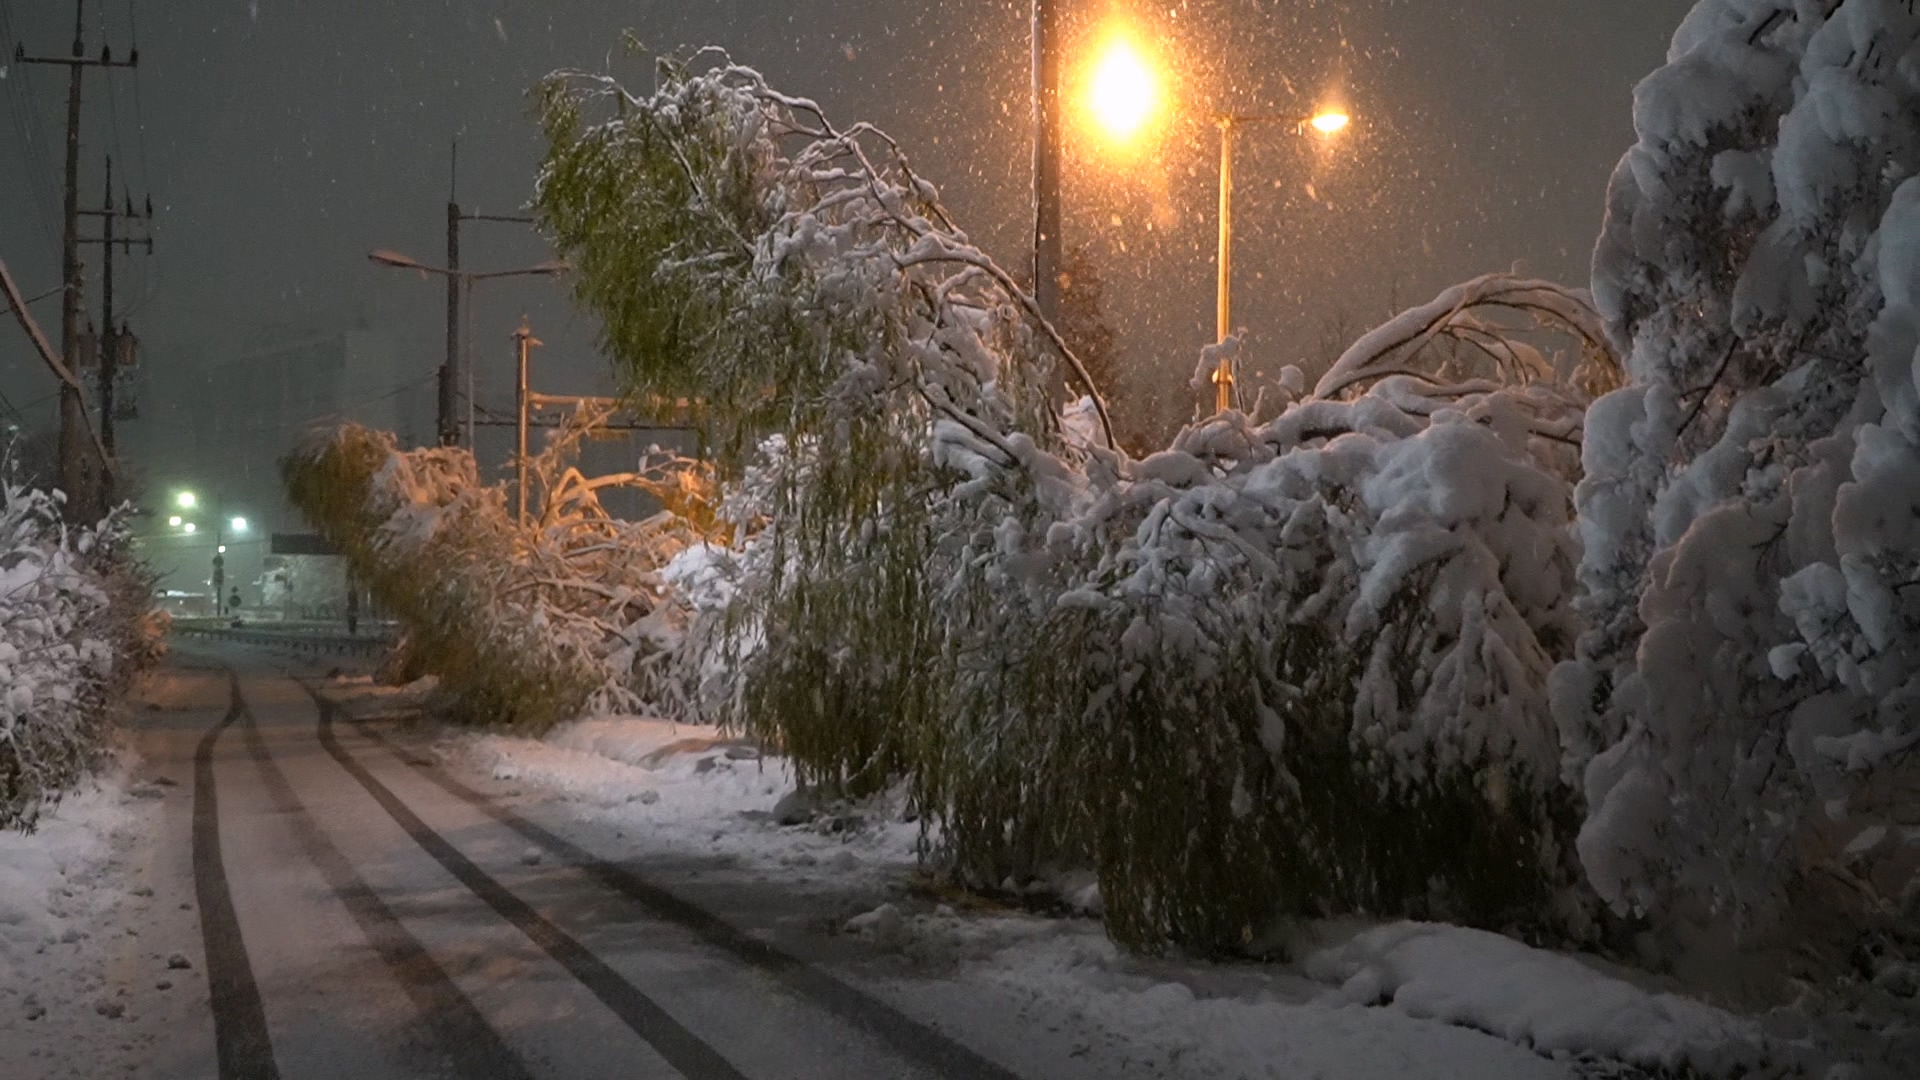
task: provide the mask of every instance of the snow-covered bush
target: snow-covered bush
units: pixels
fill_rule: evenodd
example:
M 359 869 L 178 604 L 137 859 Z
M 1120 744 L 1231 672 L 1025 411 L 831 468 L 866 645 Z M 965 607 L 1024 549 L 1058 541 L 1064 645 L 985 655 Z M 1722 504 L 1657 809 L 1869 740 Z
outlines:
M 569 464 L 579 441 L 595 420 L 576 423 L 534 460 L 531 470 L 537 496 L 524 526 L 508 511 L 505 487 L 480 483 L 472 454 L 456 447 L 400 451 L 390 435 L 353 425 L 316 432 L 281 463 L 290 499 L 346 557 L 354 573 L 403 624 L 408 666 L 436 675 L 469 720 L 538 731 L 587 709 L 672 708 L 677 679 L 668 670 L 683 626 L 683 611 L 667 597 L 658 571 L 700 534 L 670 509 L 637 524 L 612 518 L 601 507 L 596 492 L 614 484 L 677 486 L 677 479 L 625 474 L 588 480 Z
M 1439 914 L 1498 925 L 1538 920 L 1564 876 L 1570 808 L 1557 786 L 1559 748 L 1543 695 L 1546 672 L 1571 649 L 1569 487 L 1530 455 L 1525 441 L 1448 408 L 1428 419 L 1393 402 L 1420 396 L 1403 376 L 1356 400 L 1307 402 L 1256 428 L 1233 413 L 1186 431 L 1171 449 L 1092 480 L 1074 514 L 1032 530 L 1011 513 L 1000 528 L 976 535 L 960 564 L 980 601 L 953 629 L 956 676 L 926 790 L 933 805 L 949 809 L 948 843 L 975 877 L 1034 859 L 1091 852 L 1111 928 L 1120 939 L 1229 945 L 1276 914 L 1358 910 Z M 1034 563 L 1053 566 L 1043 589 L 1023 580 Z M 1519 409 L 1498 392 L 1483 402 L 1494 411 Z
M 884 135 L 863 125 L 842 131 L 738 66 L 697 74 L 668 63 L 652 96 L 635 98 L 607 79 L 560 75 L 544 93 L 550 151 L 537 200 L 636 395 L 700 398 L 717 430 L 739 534 L 733 551 L 700 554 L 700 573 L 725 579 L 694 640 L 707 714 L 778 741 L 808 781 L 859 791 L 905 776 L 949 870 L 989 887 L 1055 869 L 1095 868 L 1112 932 L 1126 942 L 1232 946 L 1276 915 L 1332 910 L 1443 912 L 1499 925 L 1534 918 L 1566 875 L 1574 811 L 1558 781 L 1561 751 L 1545 702 L 1546 672 L 1571 653 L 1574 551 L 1568 519 L 1583 399 L 1570 377 L 1487 314 L 1519 310 L 1586 343 L 1590 376 L 1611 354 L 1584 298 L 1544 283 L 1487 277 L 1452 290 L 1357 345 L 1326 392 L 1259 426 L 1234 413 L 1187 431 L 1172 449 L 1135 463 L 1111 448 L 1097 397 L 1091 438 L 1064 440 L 1043 389 L 1064 346 L 1006 274 L 970 244 Z M 1443 374 L 1431 345 L 1444 338 L 1467 370 Z
M 94 529 L 71 529 L 62 522 L 59 498 L 42 491 L 0 485 L 0 828 L 31 828 L 39 813 L 97 764 L 105 750 L 110 704 L 127 679 L 160 655 L 163 626 L 149 616 L 150 582 L 124 557 L 122 527 L 113 518 Z
M 1638 140 L 1614 173 L 1593 284 L 1610 333 L 1628 358 L 1630 384 L 1592 407 L 1579 498 L 1585 628 L 1577 659 L 1554 673 L 1555 710 L 1566 734 L 1568 774 L 1591 803 L 1578 848 L 1592 883 L 1611 904 L 1665 919 L 1731 914 L 1745 926 L 1766 925 L 1800 902 L 1857 914 L 1915 902 L 1920 881 L 1875 875 L 1914 837 L 1920 773 L 1920 449 L 1920 17 L 1912 4 L 1861 0 L 1702 0 L 1675 34 L 1666 66 L 1640 84 L 1634 101 Z

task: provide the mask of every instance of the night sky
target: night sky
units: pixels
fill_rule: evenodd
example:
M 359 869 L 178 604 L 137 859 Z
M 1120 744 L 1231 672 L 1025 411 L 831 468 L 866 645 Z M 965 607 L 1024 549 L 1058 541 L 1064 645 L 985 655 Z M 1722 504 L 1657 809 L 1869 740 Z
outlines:
M 201 373 L 256 340 L 320 326 L 355 324 L 392 337 L 401 360 L 378 393 L 429 380 L 441 357 L 442 286 L 368 265 L 366 251 L 385 247 L 441 263 L 452 140 L 459 138 L 458 199 L 471 209 L 512 214 L 528 197 L 539 150 L 525 91 L 558 67 L 620 70 L 633 88 L 651 85 L 649 65 L 619 53 L 623 28 L 659 51 L 713 43 L 844 121 L 870 119 L 897 136 L 976 241 L 1009 265 L 1023 262 L 1027 223 L 1028 7 L 1024 0 L 661 0 L 195 0 L 91 0 L 86 18 L 88 50 L 140 48 L 138 74 L 88 74 L 82 203 L 100 199 L 102 154 L 111 152 L 135 202 L 152 195 L 158 253 L 132 259 L 118 292 L 146 346 L 151 406 L 125 435 L 151 485 L 215 482 L 242 446 L 211 460 L 179 452 L 177 437 L 223 403 Z M 1159 145 L 1121 159 L 1077 131 L 1068 138 L 1066 243 L 1086 246 L 1104 277 L 1135 394 L 1179 386 L 1212 332 L 1216 109 L 1296 112 L 1336 92 L 1357 118 L 1352 139 L 1323 155 L 1298 138 L 1249 136 L 1239 160 L 1236 308 L 1257 369 L 1322 357 L 1330 340 L 1477 272 L 1513 269 L 1583 284 L 1609 171 L 1630 140 L 1631 85 L 1655 66 L 1691 0 L 1226 0 L 1141 4 L 1084 0 L 1068 5 L 1083 28 L 1126 16 L 1179 76 Z M 0 252 L 29 296 L 58 284 L 65 74 L 10 64 L 17 39 L 32 53 L 65 55 L 72 37 L 72 0 L 0 0 L 0 64 Z M 509 281 L 479 285 L 474 325 L 482 399 L 509 400 L 507 335 L 525 311 L 548 344 L 541 358 L 549 390 L 580 391 L 611 385 L 588 319 L 573 313 L 559 284 Z M 53 424 L 53 384 L 9 321 L 0 332 L 0 416 L 33 431 Z M 464 264 L 476 270 L 522 266 L 550 255 L 522 226 L 477 224 L 466 231 Z M 58 301 L 33 306 L 49 334 L 58 334 Z

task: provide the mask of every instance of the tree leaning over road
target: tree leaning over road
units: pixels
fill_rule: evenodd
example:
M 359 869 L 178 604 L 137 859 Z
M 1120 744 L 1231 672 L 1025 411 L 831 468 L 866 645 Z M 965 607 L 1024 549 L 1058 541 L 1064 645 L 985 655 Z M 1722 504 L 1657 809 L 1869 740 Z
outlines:
M 1145 460 L 1062 441 L 1049 393 L 1052 337 L 1006 274 L 972 246 L 885 135 L 866 125 L 835 129 L 812 103 L 780 94 L 750 69 L 664 64 L 652 95 L 633 97 L 607 76 L 556 75 L 540 95 L 550 148 L 535 203 L 634 394 L 701 398 L 716 434 L 734 543 L 708 552 L 687 655 L 702 715 L 755 732 L 791 754 L 804 782 L 858 795 L 904 780 L 925 821 L 939 823 L 937 865 L 963 882 L 991 888 L 1077 867 L 1097 872 L 1110 933 L 1131 944 L 1241 948 L 1276 916 L 1326 911 L 1406 912 L 1500 926 L 1548 924 L 1572 875 L 1568 843 L 1577 814 L 1558 782 L 1559 747 L 1543 697 L 1546 672 L 1570 647 L 1573 550 L 1566 522 L 1581 397 L 1546 384 L 1561 368 L 1505 342 L 1449 293 L 1433 318 L 1519 362 L 1456 382 L 1396 340 L 1363 355 L 1346 396 L 1300 402 L 1264 425 L 1233 413 L 1207 420 Z M 1530 296 L 1585 326 L 1577 293 L 1495 276 L 1460 287 L 1460 297 Z

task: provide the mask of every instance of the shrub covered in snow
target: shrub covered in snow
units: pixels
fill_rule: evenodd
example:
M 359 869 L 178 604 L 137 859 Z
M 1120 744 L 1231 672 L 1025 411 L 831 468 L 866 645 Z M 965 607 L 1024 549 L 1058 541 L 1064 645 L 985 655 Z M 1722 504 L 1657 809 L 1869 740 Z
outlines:
M 480 483 L 471 452 L 455 448 L 399 451 L 391 436 L 352 425 L 315 433 L 281 463 L 291 501 L 345 554 L 354 573 L 404 625 L 408 666 L 436 675 L 470 720 L 540 731 L 589 707 L 634 710 L 650 704 L 665 708 L 678 680 L 664 675 L 681 631 L 681 610 L 666 600 L 658 570 L 699 534 L 670 509 L 637 524 L 611 518 L 600 505 L 596 492 L 615 482 L 647 485 L 651 477 L 627 475 L 587 480 L 568 461 L 594 417 L 574 426 L 536 459 L 531 469 L 538 497 L 524 526 L 507 509 L 505 487 Z
M 151 617 L 149 581 L 125 557 L 121 527 L 112 519 L 96 529 L 71 529 L 62 522 L 57 496 L 9 485 L 0 486 L 0 828 L 31 828 L 40 812 L 100 761 L 109 727 L 108 706 L 129 677 L 159 655 L 164 626 Z
M 637 393 L 703 397 L 727 450 L 737 548 L 698 558 L 714 600 L 695 636 L 706 713 L 776 739 L 809 781 L 860 790 L 906 776 L 947 867 L 978 884 L 1088 865 L 1098 871 L 1111 932 L 1126 942 L 1233 946 L 1275 914 L 1341 910 L 1437 912 L 1499 925 L 1538 917 L 1566 874 L 1575 811 L 1559 781 L 1561 748 L 1546 705 L 1546 673 L 1572 651 L 1575 550 L 1568 521 L 1583 398 L 1570 375 L 1488 319 L 1491 309 L 1521 310 L 1584 341 L 1600 369 L 1611 353 L 1584 297 L 1540 282 L 1487 277 L 1452 290 L 1359 343 L 1324 392 L 1260 426 L 1232 413 L 1185 432 L 1172 449 L 1136 462 L 1111 449 L 1101 422 L 1084 439 L 1063 440 L 1043 390 L 1064 347 L 1004 272 L 970 244 L 885 136 L 865 126 L 836 130 L 811 103 L 784 97 L 740 67 L 695 74 L 669 63 L 654 94 L 636 99 L 607 79 L 560 76 L 545 91 L 550 153 L 536 200 Z M 1463 370 L 1442 373 L 1429 347 L 1443 338 Z
M 1920 469 L 1920 17 L 1911 3 L 1702 0 L 1675 35 L 1666 66 L 1639 85 L 1634 106 L 1639 139 L 1616 170 L 1594 265 L 1594 292 L 1630 368 L 1631 384 L 1593 406 L 1579 497 L 1585 630 L 1577 660 L 1555 672 L 1556 712 L 1567 734 L 1569 772 L 1591 803 L 1579 850 L 1594 886 L 1616 906 L 1665 918 L 1731 913 L 1747 925 L 1770 923 L 1798 899 L 1861 914 L 1920 899 L 1920 878 L 1883 873 L 1914 838 L 1920 787 Z

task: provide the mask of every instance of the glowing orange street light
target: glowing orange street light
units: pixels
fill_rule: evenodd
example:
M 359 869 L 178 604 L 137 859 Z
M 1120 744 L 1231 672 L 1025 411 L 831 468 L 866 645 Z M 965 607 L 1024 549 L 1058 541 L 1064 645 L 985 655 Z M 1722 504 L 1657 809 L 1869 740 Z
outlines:
M 1233 184 L 1233 151 L 1237 129 L 1254 123 L 1293 122 L 1297 133 L 1309 128 L 1324 136 L 1330 137 L 1344 131 L 1351 122 L 1349 115 L 1334 108 L 1325 108 L 1303 122 L 1297 116 L 1221 114 L 1215 118 L 1221 133 L 1221 156 L 1219 180 L 1219 224 L 1217 268 L 1217 342 L 1224 342 L 1232 333 L 1231 289 L 1233 221 L 1232 208 Z M 1216 411 L 1224 412 L 1231 407 L 1235 377 L 1231 358 L 1223 354 L 1212 377 L 1216 387 Z
M 1350 118 L 1346 113 L 1335 111 L 1327 111 L 1314 116 L 1309 122 L 1312 127 L 1323 134 L 1336 134 L 1345 129 L 1350 123 Z
M 1159 79 L 1150 65 L 1127 37 L 1115 34 L 1093 71 L 1088 87 L 1087 103 L 1092 115 L 1109 136 L 1117 142 L 1125 142 L 1136 136 L 1158 109 L 1160 98 Z

